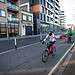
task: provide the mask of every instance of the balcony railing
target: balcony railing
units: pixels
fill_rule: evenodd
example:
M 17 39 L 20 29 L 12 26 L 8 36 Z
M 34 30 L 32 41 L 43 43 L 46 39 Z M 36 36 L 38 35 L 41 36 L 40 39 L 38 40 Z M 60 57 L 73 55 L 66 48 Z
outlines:
M 12 4 L 8 2 L 7 5 L 7 6 L 9 9 L 18 11 L 19 9 L 19 7 L 17 5 L 13 4 Z
M 17 18 L 12 18 L 8 17 L 8 22 L 17 23 L 19 23 L 19 19 Z

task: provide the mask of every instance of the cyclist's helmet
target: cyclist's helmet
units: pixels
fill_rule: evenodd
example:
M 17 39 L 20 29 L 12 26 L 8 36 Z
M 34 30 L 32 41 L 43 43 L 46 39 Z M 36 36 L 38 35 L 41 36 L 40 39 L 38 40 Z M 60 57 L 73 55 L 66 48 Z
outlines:
M 49 31 L 49 35 L 51 36 L 53 32 L 54 31 Z

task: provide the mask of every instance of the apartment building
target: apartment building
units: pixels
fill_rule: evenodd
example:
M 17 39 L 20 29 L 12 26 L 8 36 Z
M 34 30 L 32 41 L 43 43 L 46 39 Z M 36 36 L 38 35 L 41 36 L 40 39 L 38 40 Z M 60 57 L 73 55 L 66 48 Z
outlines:
M 32 35 L 33 31 L 33 15 L 30 10 L 30 5 L 29 0 L 20 0 L 20 6 L 19 4 L 20 10 L 20 15 L 21 25 L 20 29 L 21 27 L 20 31 L 21 33 L 20 32 L 21 36 L 24 35 Z
M 32 33 L 37 34 L 41 33 L 40 32 L 44 33 L 49 31 L 51 30 L 58 31 L 60 27 L 60 20 L 59 13 L 60 9 L 59 2 L 58 0 L 0 0 L 0 37 L 5 36 L 10 37 L 8 36 L 25 35 L 31 35 Z
M 19 13 L 18 0 L 0 0 L 0 37 L 6 37 L 11 36 L 15 36 L 19 34 Z
M 33 15 L 34 19 L 33 17 L 34 25 L 34 34 L 36 34 L 40 33 L 40 30 L 43 34 L 44 33 L 51 30 L 58 31 L 60 27 L 60 22 L 59 13 L 60 9 L 59 2 L 58 0 L 30 0 L 30 5 L 31 3 L 30 7 L 31 5 L 31 10 L 33 13 Z
M 54 29 L 55 31 L 59 31 L 61 26 L 60 23 L 60 7 L 59 0 L 54 0 Z
M 61 29 L 64 29 L 65 27 L 65 15 L 63 10 L 61 10 L 60 13 L 60 21 Z
M 25 35 L 31 35 L 33 32 L 33 15 L 30 11 L 29 0 L 28 2 L 25 0 L 0 0 L 0 37 L 8 37 L 22 35 L 20 36 Z

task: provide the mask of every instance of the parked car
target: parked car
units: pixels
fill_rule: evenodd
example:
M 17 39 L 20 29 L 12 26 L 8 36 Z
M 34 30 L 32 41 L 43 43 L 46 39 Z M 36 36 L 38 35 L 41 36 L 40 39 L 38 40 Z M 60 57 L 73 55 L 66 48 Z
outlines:
M 63 33 L 61 34 L 60 35 L 60 39 L 63 39 L 67 37 L 67 35 Z

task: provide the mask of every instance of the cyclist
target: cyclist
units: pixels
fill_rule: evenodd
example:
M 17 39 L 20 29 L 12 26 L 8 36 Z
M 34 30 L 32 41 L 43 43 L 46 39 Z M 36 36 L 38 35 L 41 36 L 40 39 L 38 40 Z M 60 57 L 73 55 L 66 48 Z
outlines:
M 72 33 L 72 29 L 70 27 L 67 32 L 68 37 L 68 41 L 66 42 L 71 43 L 72 42 L 71 39 Z
M 51 51 L 51 47 L 55 44 L 56 40 L 53 30 L 52 32 L 51 30 L 42 42 L 42 45 L 48 38 L 47 48 L 48 46 L 48 55 L 50 55 L 50 52 L 53 56 L 53 51 Z

